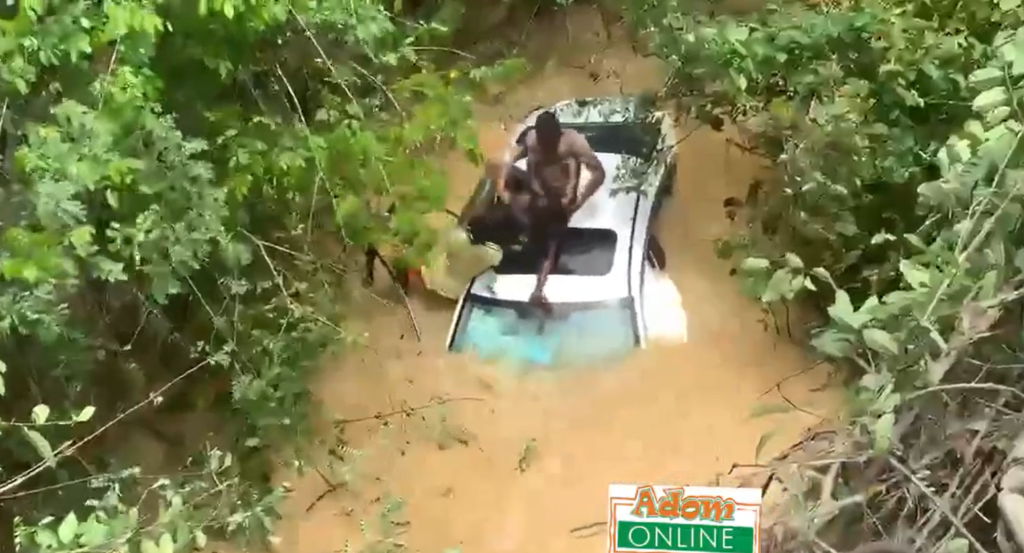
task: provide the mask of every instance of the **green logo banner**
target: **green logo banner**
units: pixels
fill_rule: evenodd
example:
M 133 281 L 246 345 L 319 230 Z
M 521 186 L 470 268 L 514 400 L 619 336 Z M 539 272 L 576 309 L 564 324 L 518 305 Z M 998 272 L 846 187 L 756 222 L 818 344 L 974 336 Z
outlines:
M 667 522 L 616 521 L 616 549 L 622 551 L 692 552 L 711 553 L 756 553 L 754 549 L 754 528 L 711 524 L 686 524 Z

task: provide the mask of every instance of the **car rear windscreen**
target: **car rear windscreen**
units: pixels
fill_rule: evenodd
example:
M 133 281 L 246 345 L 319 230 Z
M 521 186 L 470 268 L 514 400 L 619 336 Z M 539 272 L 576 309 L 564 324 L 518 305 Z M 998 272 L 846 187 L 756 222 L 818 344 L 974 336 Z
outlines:
M 551 275 L 604 276 L 612 270 L 618 234 L 608 229 L 568 227 L 563 237 L 560 258 Z M 495 273 L 501 275 L 520 275 L 537 274 L 543 264 L 545 252 L 544 248 L 528 245 L 517 251 L 506 251 L 501 261 L 494 269 Z
M 634 121 L 632 122 L 600 123 L 563 123 L 561 128 L 575 130 L 584 136 L 595 153 L 632 156 L 640 159 L 647 160 L 652 156 L 660 136 L 660 131 L 657 124 L 649 121 Z M 524 143 L 526 135 L 533 127 L 529 127 L 520 134 L 516 141 L 520 146 Z

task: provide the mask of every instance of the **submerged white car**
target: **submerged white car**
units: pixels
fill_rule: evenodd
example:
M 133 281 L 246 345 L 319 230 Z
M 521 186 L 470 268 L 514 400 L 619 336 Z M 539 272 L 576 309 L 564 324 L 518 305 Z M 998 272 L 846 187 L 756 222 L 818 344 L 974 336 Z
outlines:
M 675 133 L 671 116 L 645 105 L 642 98 L 618 97 L 577 99 L 532 111 L 513 133 L 513 145 L 523 140 L 538 114 L 548 109 L 555 112 L 563 126 L 584 134 L 606 170 L 605 184 L 572 218 L 562 245 L 561 259 L 546 282 L 544 292 L 552 307 L 549 315 L 528 303 L 542 259 L 532 249 L 506 250 L 500 264 L 474 278 L 460 299 L 448 335 L 449 352 L 473 351 L 486 358 L 506 358 L 544 366 L 589 363 L 617 358 L 647 345 L 651 333 L 651 312 L 663 298 L 655 298 L 654 289 L 665 290 L 651 283 L 664 267 L 664 254 L 650 230 L 664 198 L 671 193 L 675 178 Z

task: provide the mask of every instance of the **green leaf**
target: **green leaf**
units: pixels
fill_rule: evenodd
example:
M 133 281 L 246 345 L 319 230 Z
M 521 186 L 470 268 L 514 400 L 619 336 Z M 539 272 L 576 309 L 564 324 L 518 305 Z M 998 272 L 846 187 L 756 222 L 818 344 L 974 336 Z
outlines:
M 1004 78 L 1004 73 L 999 69 L 992 67 L 986 67 L 977 70 L 970 74 L 968 78 L 968 82 L 978 88 L 983 89 L 987 89 L 993 86 L 1000 84 Z
M 46 550 L 58 549 L 60 546 L 57 535 L 51 530 L 45 527 L 37 526 L 34 532 L 34 540 L 40 547 Z
M 859 385 L 872 392 L 876 392 L 893 381 L 891 379 L 887 373 L 867 372 L 860 378 Z
M 853 307 L 848 294 L 842 290 L 837 290 L 835 294 L 835 302 L 826 310 L 832 319 L 846 324 L 856 329 L 858 329 L 872 318 L 868 315 L 856 312 Z
M 746 271 L 759 271 L 764 270 L 770 267 L 770 263 L 767 259 L 755 257 L 748 257 L 741 262 L 740 269 Z
M 754 455 L 754 461 L 757 462 L 760 458 L 764 448 L 765 448 L 768 443 L 774 436 L 777 430 L 771 430 L 760 436 L 755 448 Z
M 78 254 L 84 256 L 88 255 L 94 252 L 96 248 L 93 243 L 93 239 L 95 230 L 92 226 L 84 225 L 86 226 L 80 226 L 71 231 L 68 236 L 70 242 Z
M 83 523 L 79 525 L 81 536 L 79 540 L 80 544 L 87 547 L 93 547 L 105 543 L 110 538 L 110 531 L 106 524 L 97 521 L 94 513 Z
M 50 409 L 47 405 L 43 404 L 39 404 L 32 409 L 31 416 L 34 423 L 39 425 L 44 424 L 47 420 L 50 413 Z
M 969 542 L 966 538 L 961 537 L 957 537 L 949 540 L 945 543 L 942 549 L 942 553 L 969 553 L 970 549 Z
M 835 284 L 831 276 L 827 270 L 821 267 L 817 267 L 811 270 L 811 272 L 814 275 L 830 284 L 835 288 Z
M 917 248 L 923 250 L 927 250 L 927 246 L 920 237 L 914 234 L 904 234 L 903 237 L 905 239 L 912 245 Z
M 1002 86 L 998 86 L 984 91 L 976 97 L 972 103 L 972 107 L 977 113 L 985 114 L 999 107 L 1007 105 L 1010 96 L 1006 88 Z
M 207 541 L 207 537 L 202 530 L 196 530 L 193 535 L 193 537 L 195 544 L 198 549 L 202 549 L 206 547 Z
M 790 298 L 794 295 L 791 288 L 792 278 L 792 271 L 788 268 L 782 268 L 777 270 L 767 284 L 763 293 L 760 298 L 763 303 L 770 303 L 783 298 Z
M 875 423 L 873 431 L 874 443 L 874 449 L 876 453 L 886 453 L 890 448 L 892 443 L 895 420 L 895 416 L 892 412 L 883 414 Z
M 159 547 L 151 539 L 147 538 L 143 538 L 140 543 L 140 549 L 141 553 L 162 553 Z
M 902 259 L 899 264 L 900 271 L 904 279 L 910 286 L 916 290 L 928 289 L 930 286 L 931 275 L 926 269 L 906 259 Z
M 160 553 L 174 553 L 174 541 L 169 533 L 163 533 L 159 539 L 159 549 Z
M 999 271 L 994 269 L 985 274 L 980 281 L 976 283 L 974 290 L 977 292 L 975 296 L 975 301 L 983 301 L 992 299 L 996 297 L 999 277 Z M 996 263 L 995 266 L 1002 266 L 1004 263 Z
M 1004 11 L 1008 12 L 1011 11 L 1015 11 L 1019 9 L 1022 3 L 1022 0 L 999 0 L 999 8 Z
M 852 353 L 854 348 L 849 336 L 833 329 L 829 329 L 818 333 L 810 342 L 811 346 L 824 355 L 835 358 L 845 357 Z
M 961 191 L 958 182 L 953 182 L 949 179 L 940 179 L 921 183 L 917 189 L 918 193 L 927 204 L 949 208 L 957 207 Z
M 793 408 L 789 405 L 784 403 L 757 403 L 750 411 L 750 418 L 757 418 L 777 414 L 783 414 L 791 412 Z
M 885 353 L 889 353 L 895 355 L 899 353 L 899 346 L 890 333 L 880 329 L 874 328 L 865 328 L 862 332 L 865 343 L 873 350 Z
M 736 42 L 745 40 L 749 37 L 750 29 L 747 25 L 738 24 L 734 21 L 729 21 L 724 27 L 725 38 L 730 41 Z
M 79 423 L 88 421 L 92 418 L 95 413 L 96 409 L 95 407 L 90 405 L 82 409 L 74 418 L 74 422 Z
M 788 251 L 785 255 L 785 259 L 788 266 L 794 269 L 799 270 L 804 269 L 804 264 L 801 258 L 795 254 Z
M 989 112 L 985 117 L 985 122 L 990 126 L 994 126 L 1006 120 L 1012 114 L 1012 110 L 1010 106 L 1000 106 Z
M 1014 257 L 1014 265 L 1018 270 L 1024 271 L 1024 249 L 1019 249 L 1016 253 Z M 0 374 L 4 371 L 0 370 Z
M 78 520 L 74 511 L 70 511 L 59 526 L 57 532 L 58 537 L 63 544 L 70 544 L 74 543 L 75 538 L 78 528 Z
M 886 232 L 883 232 L 873 235 L 870 242 L 873 245 L 881 244 L 886 242 L 893 241 L 897 238 L 896 237 Z
M 55 464 L 55 460 L 53 450 L 49 443 L 39 432 L 25 427 L 20 427 L 28 440 L 38 453 L 47 463 L 51 465 Z

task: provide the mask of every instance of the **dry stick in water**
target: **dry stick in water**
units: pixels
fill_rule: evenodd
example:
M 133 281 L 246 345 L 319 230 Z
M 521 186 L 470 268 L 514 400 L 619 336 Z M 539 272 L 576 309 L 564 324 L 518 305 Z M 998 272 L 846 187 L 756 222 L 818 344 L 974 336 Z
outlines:
M 332 493 L 344 487 L 343 484 L 336 483 L 329 479 L 319 468 L 315 468 L 316 473 L 318 474 L 328 487 L 325 491 L 320 494 L 307 506 L 306 513 L 310 512 L 323 500 Z
M 335 422 L 339 424 L 345 424 L 375 420 L 380 420 L 398 415 L 408 415 L 414 412 L 459 401 L 484 401 L 484 398 L 478 397 L 453 397 L 449 398 L 437 398 L 425 404 L 414 407 L 403 408 L 373 415 L 350 419 L 340 419 Z
M 767 389 L 758 396 L 758 399 L 762 398 L 770 393 L 774 390 L 777 390 L 784 383 L 791 379 L 807 373 L 826 362 L 823 360 L 819 360 L 805 368 L 795 372 L 783 378 L 774 385 Z
M 383 265 L 391 280 L 395 285 L 403 299 L 404 307 L 412 325 L 417 341 L 422 343 L 422 334 L 408 296 L 405 291 L 399 283 L 397 276 L 392 268 L 382 256 L 378 255 L 374 258 Z

